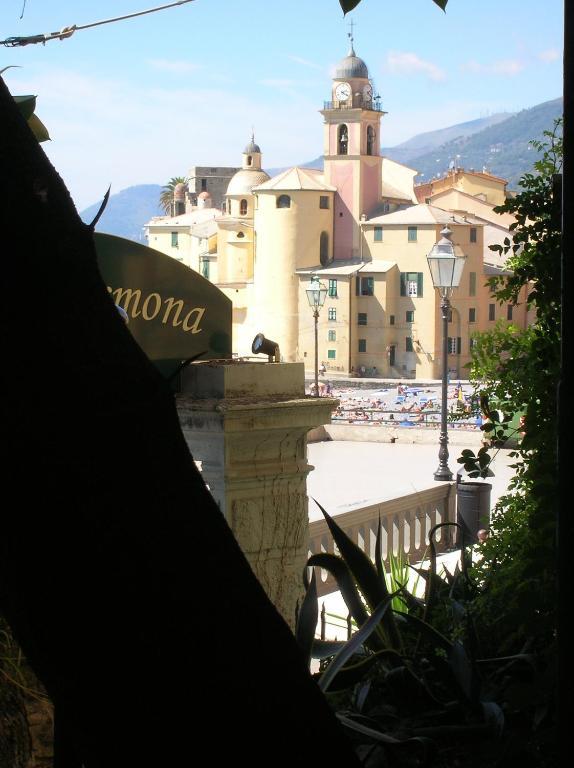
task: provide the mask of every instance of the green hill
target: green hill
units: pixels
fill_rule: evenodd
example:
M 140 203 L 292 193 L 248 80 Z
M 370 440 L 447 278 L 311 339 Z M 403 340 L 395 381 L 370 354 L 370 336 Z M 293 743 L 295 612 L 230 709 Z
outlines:
M 508 180 L 510 189 L 515 189 L 521 176 L 532 168 L 537 153 L 530 147 L 530 140 L 543 138 L 543 131 L 552 129 L 556 118 L 562 116 L 563 104 L 562 99 L 558 98 L 521 111 L 503 121 L 482 130 L 469 136 L 460 136 L 409 160 L 409 165 L 419 171 L 416 182 L 427 181 L 446 172 L 451 164 L 467 169 L 481 171 L 484 167 L 491 173 Z

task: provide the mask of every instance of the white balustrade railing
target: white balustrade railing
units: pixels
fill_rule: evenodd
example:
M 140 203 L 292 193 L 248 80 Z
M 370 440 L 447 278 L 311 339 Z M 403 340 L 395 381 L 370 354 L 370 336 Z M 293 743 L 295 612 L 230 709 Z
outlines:
M 334 520 L 357 545 L 374 561 L 377 532 L 380 517 L 382 533 L 381 538 L 383 559 L 388 566 L 390 552 L 397 556 L 400 552 L 412 563 L 419 562 L 429 555 L 429 532 L 436 524 L 455 521 L 456 484 L 441 483 L 435 487 L 401 497 L 384 501 L 333 516 Z M 329 528 L 323 519 L 309 523 L 309 555 L 322 552 L 337 553 Z M 454 527 L 438 528 L 434 538 L 437 555 L 452 548 L 454 540 Z M 337 590 L 337 583 L 326 570 L 321 569 L 317 586 L 319 597 Z

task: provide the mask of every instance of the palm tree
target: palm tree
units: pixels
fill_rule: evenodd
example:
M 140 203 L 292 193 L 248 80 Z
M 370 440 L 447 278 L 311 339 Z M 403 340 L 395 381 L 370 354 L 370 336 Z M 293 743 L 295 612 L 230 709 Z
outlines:
M 172 177 L 166 185 L 162 189 L 159 200 L 159 205 L 166 215 L 169 215 L 171 211 L 171 205 L 173 201 L 173 196 L 176 185 L 180 183 L 187 184 L 188 180 L 186 177 Z

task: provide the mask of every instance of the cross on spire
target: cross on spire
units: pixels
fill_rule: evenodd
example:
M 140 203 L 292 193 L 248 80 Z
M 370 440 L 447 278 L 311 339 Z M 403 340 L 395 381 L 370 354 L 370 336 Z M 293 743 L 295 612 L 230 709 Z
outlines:
M 351 31 L 347 33 L 347 35 L 350 41 L 351 47 L 351 49 L 349 55 L 354 55 L 354 48 L 353 44 L 354 42 L 354 38 L 353 29 L 355 25 L 353 19 L 351 18 L 349 23 L 350 29 Z

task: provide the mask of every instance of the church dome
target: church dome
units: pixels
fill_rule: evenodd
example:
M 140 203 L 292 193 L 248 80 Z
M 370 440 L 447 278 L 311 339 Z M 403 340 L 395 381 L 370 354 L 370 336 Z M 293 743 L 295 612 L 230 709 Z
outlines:
M 229 195 L 246 195 L 251 194 L 252 188 L 269 180 L 269 176 L 265 171 L 257 169 L 242 169 L 235 173 L 229 183 L 226 194 Z
M 361 58 L 357 57 L 352 46 L 351 45 L 348 55 L 337 64 L 335 72 L 335 79 L 344 78 L 363 78 L 368 79 L 369 75 L 367 65 Z
M 252 140 L 248 143 L 243 151 L 244 154 L 259 153 L 261 153 L 261 150 L 259 146 L 254 142 L 253 137 Z

